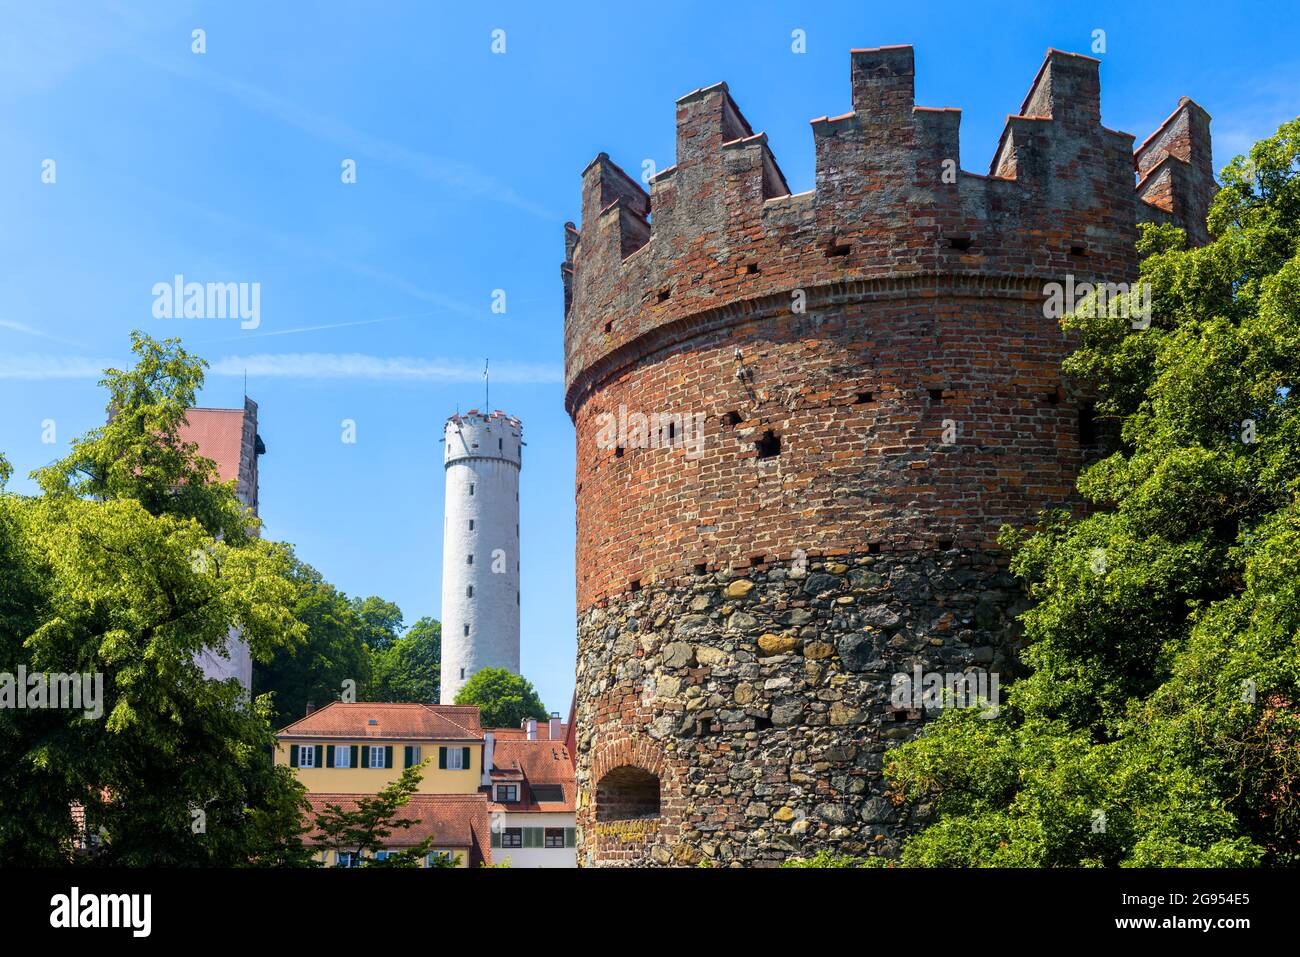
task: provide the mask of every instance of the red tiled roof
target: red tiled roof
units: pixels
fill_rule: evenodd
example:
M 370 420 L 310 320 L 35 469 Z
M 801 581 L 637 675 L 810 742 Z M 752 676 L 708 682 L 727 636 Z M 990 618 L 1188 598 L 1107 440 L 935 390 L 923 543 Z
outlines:
M 576 808 L 576 792 L 575 769 L 566 746 L 561 741 L 497 740 L 494 747 L 492 777 L 503 781 L 518 780 L 521 775 L 525 785 L 521 790 L 521 802 L 508 804 L 491 803 L 492 810 L 515 812 L 573 812 Z M 563 797 L 561 801 L 537 801 L 532 791 L 532 785 L 552 785 L 561 787 Z
M 282 729 L 276 736 L 318 738 L 480 741 L 484 738 L 479 722 L 479 709 L 474 706 L 451 706 L 401 703 L 363 702 L 353 703 L 333 702 Z
M 400 819 L 413 819 L 417 822 L 408 828 L 394 828 L 383 846 L 398 849 L 415 845 L 430 837 L 434 839 L 434 848 L 464 848 L 468 853 L 470 867 L 482 862 L 491 863 L 489 837 L 488 802 L 482 793 L 469 794 L 416 794 L 394 815 Z M 308 843 L 320 843 L 321 834 L 314 826 L 316 817 L 329 805 L 335 805 L 347 812 L 356 811 L 358 799 L 366 795 L 329 793 L 308 793 L 307 799 L 311 806 L 308 821 L 314 829 L 302 838 Z
M 182 442 L 198 444 L 198 455 L 211 459 L 216 463 L 220 481 L 239 480 L 245 409 L 217 409 L 191 408 L 186 411 L 187 418 L 177 431 Z
M 495 728 L 486 730 L 491 730 L 498 740 L 527 740 L 527 731 L 521 728 Z M 549 723 L 539 721 L 537 729 L 537 740 L 544 741 L 549 741 Z M 555 740 L 564 742 L 568 732 L 568 725 L 562 723 L 559 736 Z

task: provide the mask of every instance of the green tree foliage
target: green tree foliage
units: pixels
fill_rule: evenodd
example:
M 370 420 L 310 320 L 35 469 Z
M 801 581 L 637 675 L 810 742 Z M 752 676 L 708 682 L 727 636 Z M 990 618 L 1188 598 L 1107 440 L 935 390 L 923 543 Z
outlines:
M 1186 250 L 1180 229 L 1148 226 L 1143 229 L 1141 278 L 1152 286 L 1151 327 L 1142 330 L 1108 312 L 1065 319 L 1080 341 L 1065 370 L 1096 387 L 1099 413 L 1113 426 L 1114 450 L 1083 473 L 1078 489 L 1097 509 L 1084 518 L 1055 513 L 1032 531 L 1003 530 L 1015 572 L 1028 582 L 1034 605 L 1024 617 L 1029 674 L 1011 688 L 999 718 L 985 721 L 972 711 L 948 710 L 922 737 L 892 752 L 887 774 L 901 799 L 931 803 L 935 822 L 904 845 L 904 863 L 931 866 L 1222 866 L 1295 864 L 1300 844 L 1300 399 L 1294 390 L 1300 375 L 1300 126 L 1297 119 L 1229 165 L 1209 217 L 1211 244 Z
M 111 396 L 109 424 L 76 441 L 69 457 L 35 474 L 45 494 L 32 498 L 0 492 L 0 661 L 6 671 L 102 674 L 102 716 L 66 709 L 0 710 L 0 864 L 46 865 L 66 862 L 75 835 L 70 806 L 81 805 L 89 832 L 104 834 L 100 863 L 134 865 L 293 863 L 299 828 L 291 811 L 303 803 L 302 786 L 267 760 L 273 742 L 266 699 L 248 702 L 237 682 L 206 681 L 194 658 L 201 649 L 224 650 L 231 626 L 239 628 L 257 660 L 300 638 L 304 627 L 292 616 L 291 556 L 285 547 L 252 536 L 257 520 L 237 501 L 231 484 L 215 484 L 213 466 L 177 439 L 177 426 L 202 379 L 202 362 L 187 355 L 174 340 L 159 343 L 137 334 L 132 344 L 139 363 L 129 371 L 108 370 L 104 382 Z
M 388 649 L 398 640 L 403 628 L 403 615 L 399 607 L 393 603 L 373 596 L 362 599 L 353 599 L 352 606 L 360 626 L 362 640 L 373 651 Z
M 485 668 L 473 675 L 456 696 L 455 703 L 462 705 L 477 705 L 481 711 L 481 722 L 484 727 L 518 727 L 524 718 L 547 719 L 548 714 L 531 683 L 521 676 L 500 668 Z
M 417 791 L 427 763 L 427 759 L 421 764 L 405 769 L 400 777 L 374 796 L 357 795 L 355 810 L 347 810 L 336 804 L 326 803 L 316 818 L 316 826 L 321 833 L 317 845 L 337 852 L 361 853 L 364 867 L 416 868 L 433 847 L 434 838 L 430 837 L 383 860 L 374 855 L 385 849 L 394 829 L 408 829 L 418 823 L 418 819 L 397 817 Z M 433 866 L 444 867 L 456 866 L 454 861 L 437 860 Z
M 303 717 L 309 704 L 317 708 L 340 699 L 347 686 L 362 700 L 371 672 L 370 654 L 364 641 L 365 627 L 357 615 L 354 603 L 330 584 L 311 566 L 295 560 L 289 576 L 295 590 L 290 605 L 295 618 L 305 626 L 305 637 L 301 643 L 277 649 L 271 660 L 254 665 L 254 689 L 260 693 L 271 693 L 274 704 L 273 725 L 280 729 Z
M 440 700 L 440 650 L 441 634 L 440 623 L 428 616 L 420 619 L 403 635 L 390 645 L 372 653 L 372 680 L 367 694 L 368 700 L 416 703 L 431 703 Z

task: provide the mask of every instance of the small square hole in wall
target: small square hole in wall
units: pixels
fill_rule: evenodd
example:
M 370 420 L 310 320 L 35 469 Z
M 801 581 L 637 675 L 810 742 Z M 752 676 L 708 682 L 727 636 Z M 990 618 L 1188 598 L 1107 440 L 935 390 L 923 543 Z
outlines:
M 746 265 L 745 270 L 746 274 L 755 275 L 760 273 L 760 266 L 756 263 L 750 263 Z
M 694 564 L 694 573 L 698 575 L 707 574 L 707 563 L 703 562 L 699 562 Z
M 612 330 L 612 321 L 607 321 L 604 325 L 604 332 L 609 334 Z
M 950 539 L 940 539 L 937 544 L 940 551 L 947 551 L 952 549 L 954 542 Z
M 880 543 L 868 543 L 868 554 L 879 554 L 881 551 L 881 547 Z
M 1087 256 L 1087 246 L 1080 244 L 1076 244 L 1070 246 L 1070 255 L 1074 257 L 1083 257 Z
M 875 401 L 874 393 L 870 391 L 864 391 L 856 393 L 854 404 L 865 404 Z
M 832 240 L 828 245 L 826 253 L 827 258 L 845 257 L 848 256 L 851 249 L 851 244 L 847 243 L 838 243 Z
M 942 402 L 944 395 L 944 390 L 940 388 L 931 388 L 927 390 L 931 402 L 937 403 Z
M 1045 393 L 1043 397 L 1045 404 L 1054 406 L 1059 404 L 1063 398 L 1062 391 L 1059 387 L 1057 389 Z
M 1099 444 L 1100 436 L 1093 403 L 1089 402 L 1081 406 L 1078 411 L 1078 436 L 1080 445 L 1084 447 L 1093 447 Z
M 662 289 L 657 295 L 657 302 L 662 303 L 667 301 L 671 295 L 671 289 Z
M 972 241 L 970 237 L 966 236 L 955 236 L 949 238 L 948 243 L 950 249 L 964 252 L 970 250 L 972 246 Z
M 755 445 L 757 452 L 757 458 L 762 459 L 766 459 L 779 456 L 781 451 L 781 445 L 780 438 L 770 430 L 764 432 Z
M 615 452 L 615 458 L 622 458 L 624 455 L 624 447 L 620 445 L 616 447 Z
M 751 557 L 750 562 L 751 567 L 755 567 L 756 568 L 764 564 L 764 555 L 760 554 Z
M 630 581 L 630 591 L 634 593 L 641 591 L 641 581 L 638 579 Z
M 743 420 L 740 414 L 735 411 L 728 411 L 724 417 L 724 421 L 728 426 L 733 427 L 740 424 Z

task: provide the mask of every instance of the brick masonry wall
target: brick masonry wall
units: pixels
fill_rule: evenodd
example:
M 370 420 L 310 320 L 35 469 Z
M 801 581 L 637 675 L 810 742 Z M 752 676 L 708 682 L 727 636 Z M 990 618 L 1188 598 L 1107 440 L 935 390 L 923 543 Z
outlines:
M 1196 210 L 1152 207 L 1134 194 L 1133 138 L 1101 127 L 1096 60 L 1051 51 L 999 144 L 989 177 L 956 171 L 958 111 L 915 109 L 910 47 L 853 52 L 853 113 L 815 122 L 817 188 L 792 197 L 762 134 L 755 134 L 722 84 L 679 100 L 677 166 L 658 175 L 648 195 L 602 153 L 583 174 L 583 228 L 566 227 L 566 399 L 577 437 L 578 612 L 577 723 L 579 862 L 587 865 L 769 863 L 824 847 L 859 853 L 892 853 L 926 809 L 896 808 L 885 797 L 880 771 L 886 746 L 915 734 L 925 715 L 889 709 L 890 675 L 913 670 L 1014 672 L 1020 595 L 994 542 L 999 525 L 1028 522 L 1040 508 L 1066 503 L 1085 455 L 1080 425 L 1087 401 L 1059 372 L 1070 345 L 1043 306 L 1048 282 L 1133 280 L 1138 220 L 1196 218 Z M 641 413 L 703 417 L 703 445 L 669 441 L 668 447 L 610 447 L 608 424 Z M 641 813 L 601 781 L 625 778 L 631 767 L 660 779 L 659 812 Z M 1157 134 L 1140 161 L 1209 134 L 1190 123 L 1191 140 Z M 1163 129 L 1197 106 L 1186 100 Z

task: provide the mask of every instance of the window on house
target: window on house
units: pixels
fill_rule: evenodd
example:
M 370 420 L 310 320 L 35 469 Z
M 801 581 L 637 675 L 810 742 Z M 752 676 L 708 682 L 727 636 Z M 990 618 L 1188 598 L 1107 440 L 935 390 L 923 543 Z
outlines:
M 463 632 L 464 636 L 469 636 L 470 632 L 470 627 L 467 623 L 463 627 Z M 464 676 L 463 669 L 462 670 L 461 677 L 463 680 Z
M 475 520 L 471 518 L 468 522 L 468 530 L 474 530 L 475 526 Z
M 465 679 L 465 669 L 461 667 L 460 672 L 460 679 L 463 680 Z M 468 635 L 468 626 L 466 626 L 466 635 Z
M 467 555 L 467 564 L 472 566 L 473 562 L 473 553 Z
M 563 828 L 549 828 L 545 828 L 544 841 L 545 848 L 565 848 L 565 836 Z
M 475 493 L 475 486 L 471 483 L 469 486 L 469 495 L 473 496 Z
M 356 852 L 339 852 L 337 856 L 337 867 L 352 868 L 360 866 L 360 855 Z
M 523 829 L 518 827 L 506 828 L 502 831 L 501 844 L 502 848 L 522 848 L 523 844 Z
M 468 585 L 466 592 L 467 597 L 473 597 L 473 585 Z
M 432 851 L 427 854 L 425 861 L 427 867 L 432 867 L 436 866 L 443 861 L 455 861 L 456 856 L 453 852 L 445 851 Z
M 513 784 L 496 786 L 496 800 L 500 803 L 517 803 L 519 800 L 519 790 L 518 785 Z
M 530 785 L 533 800 L 537 802 L 558 802 L 563 801 L 563 789 L 562 785 L 540 784 Z
M 466 763 L 465 759 L 468 748 L 452 747 L 442 749 L 445 755 L 445 768 L 452 770 L 462 770 L 466 768 Z
M 315 761 L 315 750 L 313 746 L 308 745 L 299 747 L 299 767 L 304 768 L 312 768 L 316 766 Z
M 376 860 L 384 861 L 392 857 L 396 857 L 401 852 L 382 850 L 375 853 Z
M 371 768 L 383 768 L 386 766 L 385 753 L 385 747 L 381 745 L 373 745 L 369 747 L 369 757 L 368 766 Z
M 349 746 L 338 746 L 334 748 L 334 768 L 346 768 L 350 767 L 351 750 Z

